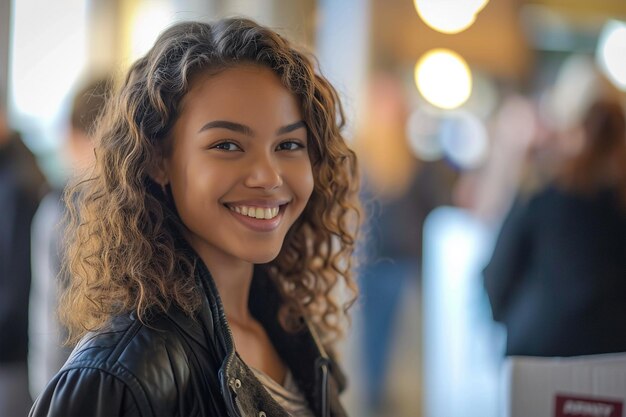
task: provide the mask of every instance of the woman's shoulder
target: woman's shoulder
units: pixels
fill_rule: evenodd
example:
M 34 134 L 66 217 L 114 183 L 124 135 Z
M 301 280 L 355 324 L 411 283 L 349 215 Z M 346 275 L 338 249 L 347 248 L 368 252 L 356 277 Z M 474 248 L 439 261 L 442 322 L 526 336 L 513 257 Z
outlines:
M 64 368 L 75 368 L 85 366 L 105 369 L 132 366 L 132 364 L 154 359 L 154 350 L 169 349 L 177 344 L 178 339 L 176 329 L 168 319 L 166 313 L 158 313 L 147 319 L 138 320 L 134 312 L 115 317 L 104 327 L 100 330 L 88 333 L 81 339 L 70 356 Z
M 150 312 L 140 320 L 132 313 L 117 317 L 105 328 L 97 332 L 87 334 L 79 343 L 63 368 L 94 367 L 119 375 L 124 380 L 126 371 L 132 379 L 138 379 L 144 387 L 155 384 L 163 387 L 163 375 L 168 376 L 171 382 L 178 375 L 170 375 L 166 373 L 174 374 L 187 373 L 188 369 L 181 369 L 189 365 L 188 357 L 190 353 L 210 350 L 201 322 L 197 319 L 187 315 L 173 306 L 166 312 Z M 162 375 L 157 379 L 155 375 Z
M 92 402 L 97 402 L 99 398 L 118 411 L 107 408 L 109 415 L 120 415 L 122 408 L 134 411 L 122 415 L 153 415 L 157 409 L 156 415 L 167 414 L 169 409 L 174 416 L 178 408 L 179 384 L 184 384 L 192 372 L 191 363 L 198 358 L 199 349 L 210 349 L 198 336 L 203 333 L 198 321 L 174 310 L 169 312 L 152 314 L 144 320 L 138 320 L 133 313 L 114 318 L 106 328 L 88 334 L 82 338 L 63 367 L 48 385 L 37 401 L 36 408 L 65 410 L 57 415 L 79 415 L 87 409 L 75 409 L 81 405 L 66 403 L 68 397 L 93 398 Z M 50 401 L 63 402 L 61 406 Z M 90 409 L 88 415 L 95 410 Z

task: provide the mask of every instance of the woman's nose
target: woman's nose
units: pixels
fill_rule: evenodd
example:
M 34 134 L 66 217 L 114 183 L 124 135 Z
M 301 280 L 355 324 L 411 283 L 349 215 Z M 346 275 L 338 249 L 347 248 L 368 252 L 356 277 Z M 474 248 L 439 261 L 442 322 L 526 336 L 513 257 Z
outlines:
M 274 189 L 282 186 L 283 182 L 281 173 L 276 161 L 270 156 L 257 156 L 251 163 L 248 174 L 245 180 L 245 186 L 252 188 L 262 188 L 268 190 Z

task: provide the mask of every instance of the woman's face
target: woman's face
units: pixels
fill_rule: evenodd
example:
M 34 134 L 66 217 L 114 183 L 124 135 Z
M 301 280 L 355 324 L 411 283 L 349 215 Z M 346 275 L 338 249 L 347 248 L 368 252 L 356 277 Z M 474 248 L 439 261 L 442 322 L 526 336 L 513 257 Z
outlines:
M 239 260 L 251 263 L 266 263 L 274 259 L 280 252 L 286 233 L 303 211 L 312 192 L 314 183 L 307 147 L 307 129 L 303 121 L 298 100 L 280 81 L 277 75 L 267 68 L 251 65 L 240 65 L 215 74 L 203 73 L 196 77 L 181 104 L 181 113 L 173 128 L 171 151 L 163 166 L 178 212 L 188 229 L 187 236 L 195 250 L 204 258 L 228 261 Z

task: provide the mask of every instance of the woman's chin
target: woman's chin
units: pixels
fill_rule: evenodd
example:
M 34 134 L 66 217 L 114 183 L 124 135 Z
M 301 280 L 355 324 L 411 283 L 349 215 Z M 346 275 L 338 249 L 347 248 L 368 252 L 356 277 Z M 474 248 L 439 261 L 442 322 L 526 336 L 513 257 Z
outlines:
M 280 248 L 274 250 L 269 250 L 259 251 L 255 253 L 251 253 L 246 257 L 248 261 L 254 264 L 265 264 L 270 262 L 277 258 L 280 252 Z

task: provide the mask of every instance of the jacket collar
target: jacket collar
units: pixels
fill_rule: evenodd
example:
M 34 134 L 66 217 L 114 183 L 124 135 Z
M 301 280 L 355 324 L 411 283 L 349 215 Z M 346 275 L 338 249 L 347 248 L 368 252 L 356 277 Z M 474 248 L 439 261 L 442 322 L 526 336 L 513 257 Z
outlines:
M 255 267 L 250 291 L 249 306 L 252 316 L 262 324 L 277 352 L 291 371 L 296 381 L 303 391 L 316 416 L 330 416 L 331 405 L 335 414 L 341 415 L 345 413 L 338 402 L 338 394 L 345 387 L 345 376 L 324 349 L 314 328 L 306 319 L 302 318 L 304 326 L 298 332 L 290 333 L 283 329 L 278 320 L 278 312 L 282 302 L 282 297 L 262 264 Z M 234 403 L 231 385 L 241 371 L 242 363 L 236 354 L 231 330 L 227 322 L 220 296 L 214 281 L 208 269 L 202 260 L 183 238 L 176 243 L 196 262 L 196 280 L 203 290 L 202 305 L 197 317 L 201 324 L 201 328 L 188 320 L 184 320 L 183 313 L 169 315 L 184 331 L 201 345 L 208 348 L 207 341 L 212 344 L 217 351 L 218 359 L 222 361 L 220 376 L 223 394 L 227 403 Z M 333 387 L 333 398 L 330 398 L 329 386 Z

